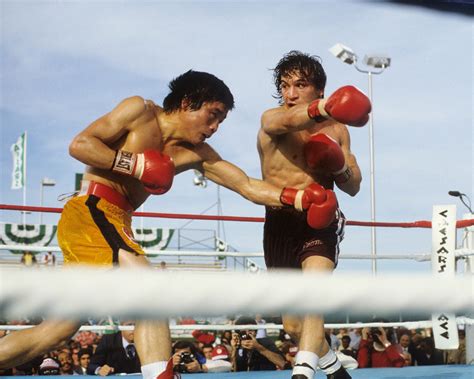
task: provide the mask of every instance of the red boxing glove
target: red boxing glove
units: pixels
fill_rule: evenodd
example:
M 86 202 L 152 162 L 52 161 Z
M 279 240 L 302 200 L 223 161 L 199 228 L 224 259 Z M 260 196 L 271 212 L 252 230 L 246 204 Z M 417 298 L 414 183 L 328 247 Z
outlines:
M 345 170 L 345 158 L 342 149 L 336 141 L 324 133 L 312 135 L 304 147 L 304 154 L 306 162 L 311 169 L 319 169 L 325 172 L 331 173 L 336 175 Z
M 335 219 L 337 207 L 337 200 L 333 191 L 325 189 L 324 187 L 316 183 L 313 183 L 303 190 L 299 190 L 292 188 L 284 188 L 280 196 L 280 200 L 282 204 L 294 206 L 298 210 L 300 211 L 307 210 L 307 221 L 308 225 L 315 229 L 322 229 L 328 227 Z
M 369 121 L 369 114 L 371 111 L 371 103 L 367 96 L 353 86 L 344 86 L 335 91 L 329 98 L 316 100 L 310 103 L 308 107 L 308 115 L 309 117 L 318 121 L 321 117 L 325 119 L 333 119 L 344 124 L 354 126 L 363 126 Z
M 159 150 L 144 150 L 144 153 L 137 154 L 120 150 L 116 152 L 116 156 L 112 167 L 112 171 L 122 174 L 132 176 L 136 178 L 142 182 L 147 192 L 154 194 L 164 194 L 170 189 L 174 178 L 175 168 L 172 160 L 168 155 L 162 154 Z

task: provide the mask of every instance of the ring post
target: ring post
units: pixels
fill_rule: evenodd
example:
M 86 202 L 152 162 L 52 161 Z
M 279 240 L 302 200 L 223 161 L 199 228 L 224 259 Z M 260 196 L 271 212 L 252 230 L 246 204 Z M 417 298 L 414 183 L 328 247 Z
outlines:
M 474 364 L 474 324 L 465 324 L 466 358 L 466 364 Z M 470 250 L 474 250 L 474 226 L 469 226 L 464 228 L 463 235 L 463 247 Z M 474 275 L 474 256 L 466 256 L 466 266 L 465 275 Z M 474 218 L 474 214 L 467 213 L 463 215 L 463 219 L 470 219 Z M 473 290 L 471 287 L 469 295 L 472 299 L 473 294 Z M 469 314 L 468 317 L 473 317 L 474 314 Z
M 431 262 L 433 275 L 437 276 L 441 279 L 454 277 L 456 272 L 455 252 L 456 246 L 456 205 L 436 205 L 433 207 L 432 228 L 432 257 Z M 433 335 L 436 348 L 445 350 L 452 349 L 457 349 L 459 346 L 459 340 L 455 314 L 447 312 L 438 312 L 432 314 L 433 330 Z

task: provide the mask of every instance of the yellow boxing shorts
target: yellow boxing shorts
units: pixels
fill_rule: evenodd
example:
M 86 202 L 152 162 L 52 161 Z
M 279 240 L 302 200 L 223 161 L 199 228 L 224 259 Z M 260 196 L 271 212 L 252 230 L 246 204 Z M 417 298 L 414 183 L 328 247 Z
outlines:
M 83 182 L 82 188 L 79 195 L 69 200 L 64 207 L 58 226 L 57 236 L 59 245 L 64 255 L 64 264 L 86 264 L 106 266 L 119 264 L 118 255 L 120 248 L 137 255 L 145 255 L 144 251 L 134 239 L 131 224 L 131 216 L 133 209 L 124 196 L 108 186 L 94 182 Z

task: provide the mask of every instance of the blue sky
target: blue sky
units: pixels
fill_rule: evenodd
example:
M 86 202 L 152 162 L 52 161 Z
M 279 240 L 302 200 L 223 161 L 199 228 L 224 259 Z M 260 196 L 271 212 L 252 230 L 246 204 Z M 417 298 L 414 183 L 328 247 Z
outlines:
M 276 105 L 271 69 L 285 52 L 295 49 L 321 56 L 328 76 L 327 95 L 342 85 L 353 84 L 367 92 L 367 77 L 333 57 L 327 49 L 339 42 L 349 46 L 361 56 L 374 53 L 390 55 L 393 65 L 373 79 L 377 220 L 398 222 L 431 219 L 432 204 L 458 204 L 458 219 L 466 211 L 457 200 L 446 193 L 453 188 L 473 197 L 473 133 L 472 122 L 473 32 L 472 19 L 465 16 L 379 2 L 347 1 L 274 1 L 209 2 L 197 1 L 3 1 L 1 5 L 1 97 L 0 101 L 1 143 L 0 202 L 22 204 L 22 190 L 10 190 L 12 160 L 9 148 L 23 131 L 28 130 L 27 205 L 39 205 L 41 177 L 54 178 L 56 187 L 45 188 L 44 205 L 62 207 L 56 199 L 59 194 L 73 191 L 74 173 L 82 171 L 83 165 L 68 156 L 68 144 L 75 135 L 92 121 L 110 110 L 125 97 L 139 95 L 160 103 L 166 94 L 168 80 L 191 68 L 213 73 L 225 81 L 234 93 L 236 108 L 210 142 L 222 157 L 238 165 L 252 177 L 261 177 L 256 140 L 261 112 Z M 200 213 L 216 201 L 216 187 L 211 183 L 206 190 L 192 186 L 193 172 L 178 175 L 169 194 L 147 200 L 145 211 L 187 213 Z M 339 203 L 349 220 L 370 220 L 369 144 L 368 127 L 351 129 L 352 149 L 361 167 L 364 179 L 360 193 L 353 199 L 338 190 Z M 430 252 L 431 230 L 377 229 L 377 249 L 380 254 Z M 225 224 L 227 241 L 240 251 L 261 251 L 262 225 L 234 223 Z M 224 189 L 221 193 L 223 212 L 228 215 L 263 216 L 263 209 Z M 368 254 L 370 250 L 370 229 L 348 226 L 342 252 Z M 388 261 L 379 264 L 380 270 L 428 270 L 427 264 Z M 178 227 L 185 221 L 145 219 L 145 226 Z M 370 270 L 370 261 L 355 262 L 351 260 L 341 262 L 341 269 Z M 20 222 L 18 212 L 2 212 L 1 221 Z M 189 227 L 214 228 L 217 223 L 193 222 Z M 58 215 L 44 215 L 43 221 L 57 223 Z M 38 222 L 38 215 L 30 215 L 26 222 Z

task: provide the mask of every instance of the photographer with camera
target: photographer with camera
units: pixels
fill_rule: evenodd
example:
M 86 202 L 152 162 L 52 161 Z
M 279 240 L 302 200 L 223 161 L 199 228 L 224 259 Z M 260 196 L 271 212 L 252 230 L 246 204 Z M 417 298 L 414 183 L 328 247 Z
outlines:
M 208 359 L 201 354 L 193 343 L 188 341 L 178 341 L 173 345 L 172 352 L 172 358 L 174 370 L 175 372 L 184 373 L 205 373 L 230 372 L 232 367 L 230 362 L 227 360 L 228 356 L 225 348 L 218 346 L 212 350 L 211 359 Z
M 383 327 L 373 328 L 366 327 L 362 329 L 362 336 L 358 353 L 357 360 L 359 364 L 359 368 L 376 367 L 403 367 L 405 362 L 403 356 L 400 354 L 396 345 L 392 344 L 393 336 L 393 332 L 387 331 Z
M 174 371 L 182 373 L 189 373 L 204 372 L 202 364 L 205 362 L 205 358 L 201 356 L 198 352 L 196 347 L 192 342 L 184 341 L 178 341 L 173 345 L 172 352 L 172 359 L 173 363 Z
M 256 330 L 241 330 L 232 333 L 231 347 L 232 345 L 231 360 L 234 371 L 254 371 L 269 370 L 284 369 L 286 362 L 282 354 L 271 339 L 267 338 L 256 338 Z M 250 317 L 241 317 L 235 321 L 235 325 L 257 325 L 256 320 Z

